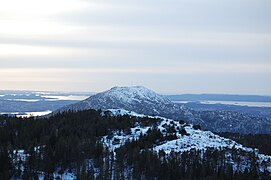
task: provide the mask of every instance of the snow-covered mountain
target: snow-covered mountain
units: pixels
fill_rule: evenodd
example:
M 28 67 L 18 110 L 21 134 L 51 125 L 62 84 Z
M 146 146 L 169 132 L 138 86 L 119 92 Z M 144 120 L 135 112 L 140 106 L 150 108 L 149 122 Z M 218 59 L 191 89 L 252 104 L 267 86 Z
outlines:
M 54 113 L 60 112 L 69 111 L 67 110 L 76 111 L 89 109 L 93 109 L 97 110 L 100 109 L 104 110 L 109 109 L 119 109 L 119 108 L 143 114 L 152 115 L 157 115 L 161 116 L 174 118 L 178 119 L 183 118 L 193 120 L 193 116 L 185 106 L 172 103 L 169 99 L 164 96 L 160 95 L 149 89 L 142 86 L 134 86 L 130 87 L 114 87 L 109 90 L 99 93 L 88 98 L 80 102 L 64 107 Z
M 123 107 L 123 108 L 128 110 L 133 109 L 136 107 L 144 105 L 144 106 L 148 105 L 154 112 L 155 108 L 159 106 L 165 106 L 169 104 L 172 104 L 171 101 L 164 97 L 142 86 L 135 86 L 131 87 L 114 87 L 109 90 L 105 91 L 89 97 L 87 99 L 75 104 L 65 107 L 59 111 L 64 111 L 71 110 L 75 111 L 89 109 L 101 109 L 116 108 Z
M 267 119 L 262 117 L 247 115 L 249 114 L 226 111 L 195 111 L 183 105 L 174 103 L 164 96 L 158 94 L 147 88 L 140 86 L 134 86 L 130 87 L 114 87 L 109 90 L 99 93 L 75 104 L 66 106 L 54 112 L 53 114 L 68 111 L 75 111 L 91 109 L 99 110 L 100 109 L 104 110 L 109 109 L 124 109 L 128 111 L 133 111 L 142 114 L 159 116 L 173 119 L 184 120 L 189 123 L 200 124 L 204 128 L 216 132 L 229 132 L 252 133 L 271 133 L 271 122 Z
M 179 121 L 157 116 L 149 116 L 121 109 L 110 109 L 102 113 L 102 115 L 117 116 L 129 116 L 133 117 L 144 118 L 157 119 L 157 123 L 147 126 L 142 126 L 141 124 L 137 124 L 137 126 L 131 128 L 129 133 L 116 131 L 112 135 L 103 137 L 102 142 L 113 152 L 120 147 L 125 145 L 126 142 L 130 142 L 136 140 L 145 135 L 149 132 L 155 128 L 161 132 L 162 132 L 163 136 L 167 136 L 171 133 L 176 135 L 176 137 L 170 140 L 163 141 L 158 143 L 152 147 L 152 150 L 157 153 L 162 150 L 167 154 L 174 152 L 180 153 L 187 152 L 193 150 L 205 151 L 206 149 L 211 148 L 215 149 L 219 151 L 225 151 L 226 161 L 233 165 L 234 170 L 244 171 L 246 168 L 250 168 L 250 164 L 245 160 L 245 157 L 242 157 L 244 161 L 241 166 L 237 166 L 235 161 L 231 158 L 230 152 L 234 149 L 240 152 L 244 152 L 246 154 L 254 154 L 257 158 L 257 163 L 259 166 L 259 170 L 262 171 L 266 170 L 271 174 L 271 156 L 266 155 L 258 153 L 258 149 L 249 148 L 242 145 L 230 139 L 225 138 L 215 134 L 209 131 L 204 131 L 200 129 L 200 126 L 195 126 L 191 124 L 184 123 Z

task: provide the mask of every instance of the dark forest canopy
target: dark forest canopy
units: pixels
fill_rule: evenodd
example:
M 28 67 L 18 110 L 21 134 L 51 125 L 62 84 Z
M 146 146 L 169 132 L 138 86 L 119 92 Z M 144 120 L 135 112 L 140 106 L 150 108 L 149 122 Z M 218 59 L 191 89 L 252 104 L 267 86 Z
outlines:
M 36 179 L 41 172 L 45 172 L 45 177 L 51 179 L 54 172 L 62 173 L 67 170 L 75 173 L 78 179 L 93 179 L 95 175 L 99 179 L 110 179 L 111 176 L 117 179 L 121 179 L 129 177 L 135 179 L 153 179 L 151 178 L 163 179 L 253 179 L 261 177 L 270 177 L 267 172 L 260 173 L 256 167 L 256 161 L 254 156 L 245 152 L 228 149 L 219 151 L 211 148 L 204 151 L 193 150 L 182 154 L 178 153 L 172 153 L 167 157 L 163 151 L 155 154 L 150 148 L 156 143 L 176 138 L 172 135 L 168 136 L 163 136 L 159 130 L 154 128 L 145 135 L 141 135 L 139 139 L 128 142 L 113 153 L 100 142 L 102 136 L 112 136 L 112 131 L 122 131 L 128 133 L 131 127 L 138 123 L 143 126 L 155 126 L 160 120 L 158 119 L 142 118 L 127 116 L 118 116 L 114 117 L 107 115 L 101 115 L 101 111 L 88 110 L 74 113 L 68 112 L 62 114 L 58 114 L 48 118 L 30 118 L 26 119 L 0 116 L 0 179 L 18 178 L 27 179 Z M 233 171 L 233 167 L 229 164 L 225 163 L 225 153 L 226 151 L 236 158 L 241 154 L 246 157 L 248 162 L 252 162 L 249 168 L 242 171 Z M 16 159 L 16 150 L 23 149 L 28 155 L 25 161 L 18 161 L 14 164 L 11 159 Z M 266 148 L 263 141 L 261 148 Z M 24 168 L 23 173 L 20 167 Z
M 216 133 L 219 135 L 223 137 L 231 139 L 245 146 L 254 148 L 258 148 L 260 151 L 260 153 L 264 154 L 271 155 L 271 135 L 269 134 L 245 134 L 233 133 L 226 132 L 222 133 Z

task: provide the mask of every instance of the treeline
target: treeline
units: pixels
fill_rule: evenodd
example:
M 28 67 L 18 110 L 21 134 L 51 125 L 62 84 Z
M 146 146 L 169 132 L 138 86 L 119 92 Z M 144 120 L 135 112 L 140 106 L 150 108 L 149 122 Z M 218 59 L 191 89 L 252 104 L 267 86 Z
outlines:
M 231 139 L 245 146 L 259 149 L 260 153 L 268 155 L 271 155 L 271 135 L 269 134 L 243 134 L 235 133 L 224 132 L 220 133 L 216 133 L 219 135 L 223 137 Z
M 141 118 L 126 116 L 111 117 L 106 113 L 102 115 L 101 111 L 89 110 L 77 112 L 67 112 L 43 119 L 30 118 L 26 119 L 0 116 L 0 179 L 38 179 L 42 172 L 46 179 L 52 179 L 54 171 L 61 174 L 68 170 L 76 174 L 77 179 L 118 179 L 130 178 L 135 179 L 152 179 L 155 177 L 159 179 L 250 179 L 265 177 L 269 176 L 265 173 L 260 173 L 256 166 L 255 157 L 248 154 L 243 154 L 248 158 L 248 162 L 252 162 L 246 170 L 233 172 L 233 167 L 226 163 L 225 152 L 210 149 L 205 152 L 195 151 L 187 152 L 182 154 L 174 153 L 167 155 L 162 151 L 155 153 L 151 151 L 152 146 L 168 140 L 176 139 L 175 133 L 170 126 L 166 129 L 168 134 L 164 135 L 155 127 L 160 120 L 151 118 Z M 108 150 L 100 140 L 105 136 L 112 137 L 113 132 L 131 134 L 130 128 L 134 127 L 139 124 L 141 126 L 150 126 L 153 128 L 148 131 L 146 135 L 141 135 L 139 139 L 128 142 L 122 147 L 114 152 Z M 231 150 L 232 156 L 237 158 L 241 152 Z M 25 149 L 24 157 L 16 150 Z
M 227 150 L 220 151 L 212 149 L 208 149 L 205 151 L 198 151 L 194 150 L 180 154 L 181 153 L 172 152 L 167 156 L 164 151 L 159 151 L 159 153 L 154 153 L 148 149 L 142 150 L 138 148 L 126 149 L 118 149 L 116 164 L 116 179 L 162 179 L 160 180 L 168 179 L 182 179 L 186 180 L 201 179 L 223 179 L 227 180 L 232 179 L 241 179 L 245 180 L 254 179 L 262 179 L 269 178 L 269 172 L 261 173 L 257 172 L 256 162 L 256 158 L 243 152 L 249 162 L 253 162 L 243 171 L 235 170 L 232 164 L 226 162 L 225 153 L 231 150 Z M 233 152 L 232 156 L 238 157 L 237 152 Z M 237 166 L 241 166 L 241 162 L 235 165 Z

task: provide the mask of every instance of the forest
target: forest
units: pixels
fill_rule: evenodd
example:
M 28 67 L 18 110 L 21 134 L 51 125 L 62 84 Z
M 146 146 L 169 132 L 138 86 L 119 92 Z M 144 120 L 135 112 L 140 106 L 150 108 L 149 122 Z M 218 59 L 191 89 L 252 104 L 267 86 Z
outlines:
M 242 134 L 238 133 L 220 132 L 222 133 L 217 133 L 218 135 L 231 139 L 248 147 L 258 148 L 261 154 L 262 153 L 267 155 L 271 155 L 271 135 L 269 134 Z
M 112 116 L 105 114 L 100 110 L 84 110 L 86 111 L 72 112 L 71 111 L 44 118 L 21 118 L 0 116 L 0 179 L 37 179 L 42 175 L 46 179 L 52 179 L 55 172 L 61 174 L 67 171 L 74 173 L 77 179 L 169 179 L 266 179 L 270 178 L 269 172 L 259 172 L 254 154 L 234 149 L 227 149 L 219 150 L 210 148 L 204 151 L 192 150 L 188 152 L 180 153 L 172 152 L 168 155 L 163 151 L 155 152 L 151 150 L 153 146 L 162 142 L 176 138 L 170 125 L 167 129 L 168 133 L 165 137 L 155 126 L 160 120 L 146 117 L 142 118 L 125 115 L 123 116 Z M 122 131 L 129 134 L 132 127 L 139 123 L 142 126 L 150 126 L 153 128 L 137 139 L 127 142 L 122 146 L 114 151 L 111 151 L 102 143 L 101 138 L 105 136 L 111 137 L 113 131 Z M 257 138 L 253 138 L 239 135 L 238 138 L 225 134 L 225 136 L 235 139 L 247 145 L 251 145 L 259 148 L 263 152 L 268 151 L 270 138 L 261 138 L 261 142 Z M 243 162 L 240 160 L 245 157 L 248 167 L 244 169 L 240 168 Z M 228 162 L 226 156 L 228 153 L 236 163 L 234 165 Z M 20 157 L 18 151 L 25 150 L 25 158 Z M 184 136 L 189 135 L 181 130 Z M 201 128 L 196 125 L 195 128 Z

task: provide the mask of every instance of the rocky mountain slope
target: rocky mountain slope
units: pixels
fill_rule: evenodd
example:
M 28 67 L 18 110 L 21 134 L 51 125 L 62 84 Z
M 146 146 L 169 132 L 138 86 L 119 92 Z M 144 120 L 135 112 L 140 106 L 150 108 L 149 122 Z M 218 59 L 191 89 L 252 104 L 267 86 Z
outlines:
M 74 111 L 92 109 L 124 109 L 128 111 L 133 111 L 141 114 L 162 116 L 167 118 L 183 120 L 187 121 L 188 123 L 199 124 L 204 128 L 216 132 L 229 132 L 252 133 L 271 133 L 271 121 L 265 118 L 257 116 L 253 116 L 243 113 L 224 111 L 194 111 L 193 109 L 189 108 L 184 105 L 176 104 L 172 102 L 164 96 L 158 94 L 142 86 L 134 86 L 132 87 L 114 87 L 109 90 L 97 94 L 75 104 L 69 105 L 54 112 L 53 114 L 66 111 Z

